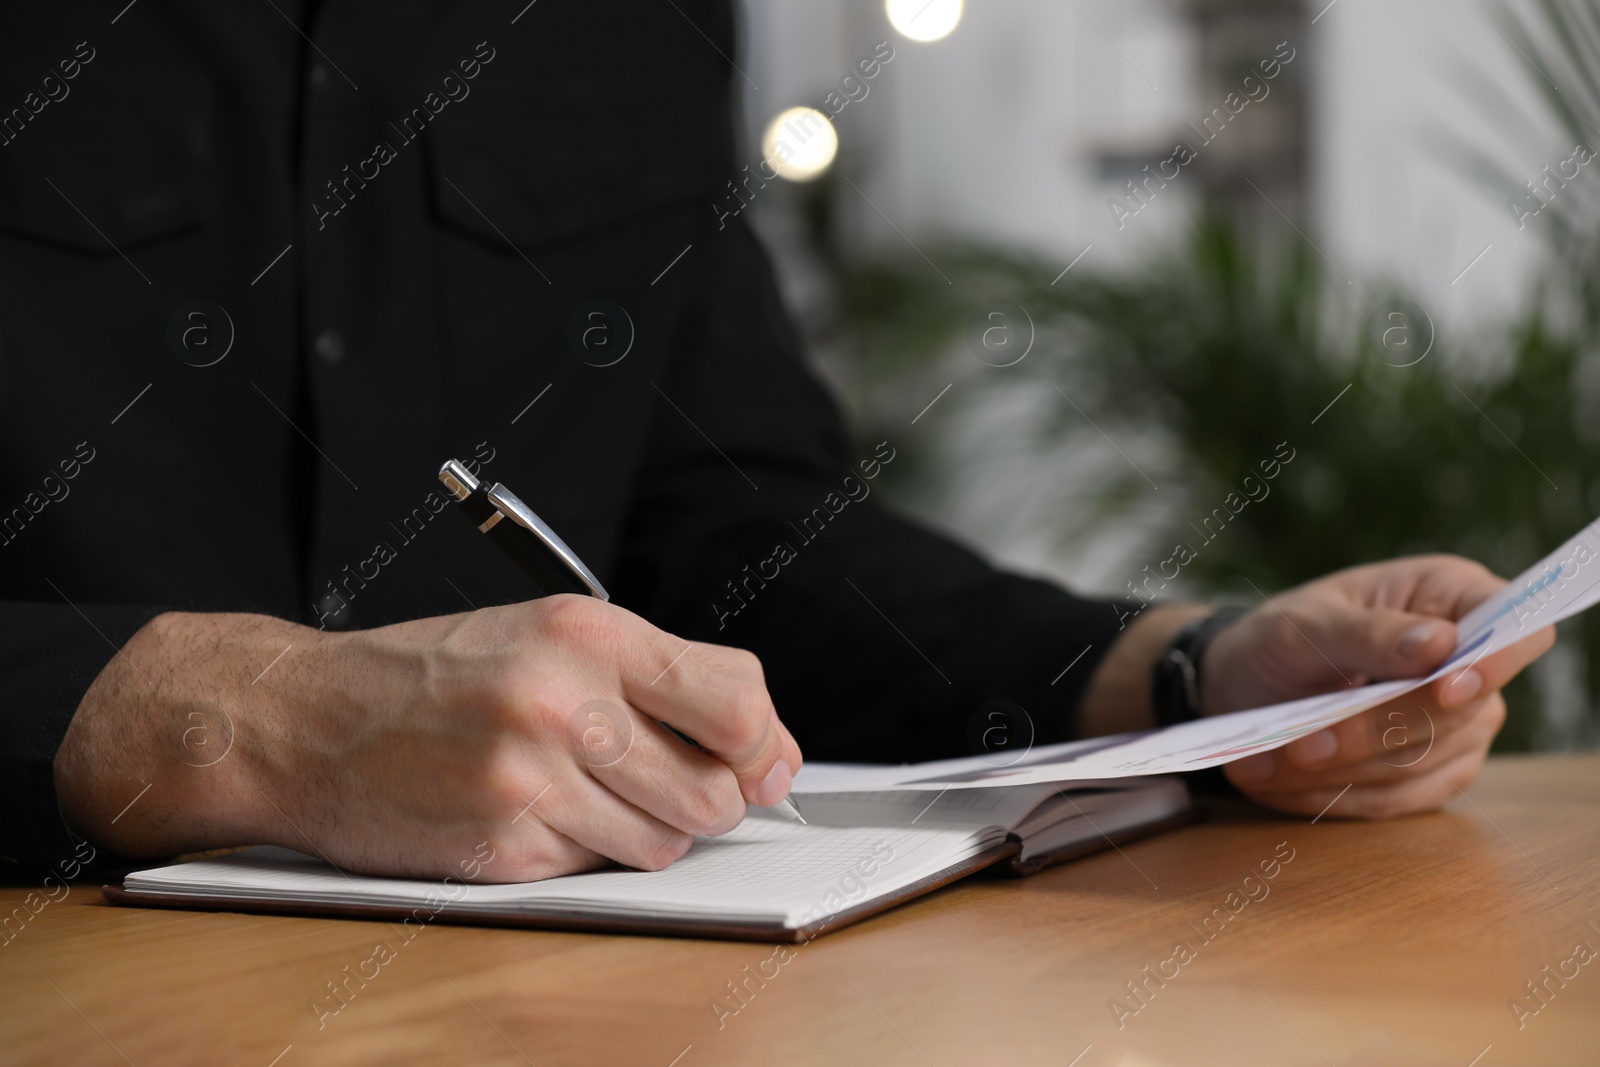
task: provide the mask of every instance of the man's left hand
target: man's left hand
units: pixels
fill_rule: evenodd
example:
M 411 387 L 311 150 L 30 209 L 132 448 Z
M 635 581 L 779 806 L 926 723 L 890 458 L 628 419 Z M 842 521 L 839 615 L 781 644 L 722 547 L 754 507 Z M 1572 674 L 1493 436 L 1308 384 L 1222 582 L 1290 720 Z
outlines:
M 1220 633 L 1204 655 L 1202 705 L 1207 715 L 1268 705 L 1370 682 L 1421 676 L 1434 670 L 1457 645 L 1457 621 L 1506 583 L 1475 562 L 1453 556 L 1424 556 L 1347 569 L 1277 595 Z M 1506 713 L 1500 688 L 1554 643 L 1553 628 L 1546 626 L 1513 645 L 1410 692 L 1276 750 L 1247 757 L 1224 767 L 1229 780 L 1254 801 L 1286 812 L 1315 816 L 1339 799 L 1329 815 L 1378 818 L 1436 808 L 1474 781 Z

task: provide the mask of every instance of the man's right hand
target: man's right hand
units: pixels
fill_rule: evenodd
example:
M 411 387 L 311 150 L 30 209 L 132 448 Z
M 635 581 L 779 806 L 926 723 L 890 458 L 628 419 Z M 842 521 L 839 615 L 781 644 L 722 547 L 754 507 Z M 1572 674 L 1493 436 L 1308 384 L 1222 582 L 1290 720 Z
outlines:
M 614 605 L 571 595 L 337 635 L 263 616 L 170 613 L 151 620 L 108 664 L 79 705 L 55 762 L 62 811 L 76 830 L 115 852 L 143 858 L 240 844 L 277 843 L 364 873 L 433 877 L 459 873 L 486 840 L 496 859 L 481 868 L 484 881 L 524 881 L 593 869 L 613 860 L 633 868 L 660 869 L 684 854 L 695 835 L 725 833 L 742 819 L 746 802 L 769 806 L 785 796 L 802 757 L 775 712 L 756 656 L 742 650 L 683 641 Z M 657 720 L 700 742 L 701 752 L 673 736 Z

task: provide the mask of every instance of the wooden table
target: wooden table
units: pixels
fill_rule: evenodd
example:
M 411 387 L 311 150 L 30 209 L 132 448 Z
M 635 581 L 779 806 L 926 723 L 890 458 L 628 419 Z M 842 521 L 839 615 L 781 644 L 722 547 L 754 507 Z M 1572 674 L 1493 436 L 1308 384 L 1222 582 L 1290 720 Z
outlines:
M 799 948 L 735 1013 L 726 988 L 774 954 L 764 945 L 429 926 L 335 1013 L 320 1019 L 312 1005 L 347 964 L 354 967 L 394 934 L 382 923 L 110 908 L 89 885 L 42 909 L 0 951 L 0 1062 L 269 1065 L 446 1063 L 566 1065 L 842 1064 L 1267 1065 L 1439 1064 L 1448 1067 L 1600 1063 L 1600 956 L 1584 966 L 1573 953 L 1579 942 L 1600 953 L 1600 756 L 1494 759 L 1478 785 L 1441 813 L 1378 824 L 1277 818 L 1227 803 L 1208 822 L 1019 881 L 972 881 Z M 4 889 L 0 899 L 8 913 L 26 890 Z M 1267 881 L 1258 865 L 1292 853 Z M 1524 984 L 1545 982 L 1542 1007 Z

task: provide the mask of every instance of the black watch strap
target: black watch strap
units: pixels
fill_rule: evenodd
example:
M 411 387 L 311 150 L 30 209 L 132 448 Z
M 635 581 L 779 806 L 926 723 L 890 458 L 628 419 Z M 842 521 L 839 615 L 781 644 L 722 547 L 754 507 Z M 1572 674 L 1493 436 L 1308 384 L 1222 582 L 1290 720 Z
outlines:
M 1195 619 L 1180 629 L 1152 670 L 1152 705 L 1158 727 L 1165 727 L 1200 718 L 1200 667 L 1205 650 L 1216 635 L 1246 612 L 1248 608 L 1232 606 L 1221 608 L 1209 615 Z

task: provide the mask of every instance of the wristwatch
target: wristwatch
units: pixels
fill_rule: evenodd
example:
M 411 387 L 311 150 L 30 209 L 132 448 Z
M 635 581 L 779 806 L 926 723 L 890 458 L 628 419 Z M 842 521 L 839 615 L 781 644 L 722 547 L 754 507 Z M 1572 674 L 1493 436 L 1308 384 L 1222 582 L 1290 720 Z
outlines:
M 1166 727 L 1198 719 L 1201 715 L 1201 665 L 1204 653 L 1216 635 L 1248 611 L 1247 607 L 1229 606 L 1191 621 L 1179 630 L 1152 670 L 1152 705 L 1158 727 Z

